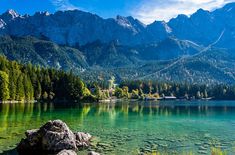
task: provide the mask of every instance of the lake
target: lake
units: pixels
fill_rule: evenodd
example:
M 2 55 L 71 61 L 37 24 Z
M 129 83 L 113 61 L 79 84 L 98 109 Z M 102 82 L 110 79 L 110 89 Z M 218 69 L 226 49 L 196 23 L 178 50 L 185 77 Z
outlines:
M 210 154 L 212 150 L 221 151 L 231 154 L 235 154 L 235 102 L 227 101 L 173 101 L 151 102 L 135 102 L 123 101 L 115 103 L 101 103 L 91 104 L 87 103 L 79 104 L 55 104 L 51 103 L 5 104 L 0 104 L 0 154 L 17 154 L 16 151 L 7 151 L 15 148 L 20 139 L 24 137 L 24 132 L 28 129 L 38 128 L 49 120 L 60 119 L 66 122 L 73 131 L 85 131 L 95 136 L 92 144 L 97 145 L 88 149 L 95 150 L 103 154 L 116 154 L 120 155 L 133 154 L 133 155 L 143 153 L 148 154 L 151 152 L 159 152 L 165 154 Z M 84 150 L 79 154 L 85 154 Z

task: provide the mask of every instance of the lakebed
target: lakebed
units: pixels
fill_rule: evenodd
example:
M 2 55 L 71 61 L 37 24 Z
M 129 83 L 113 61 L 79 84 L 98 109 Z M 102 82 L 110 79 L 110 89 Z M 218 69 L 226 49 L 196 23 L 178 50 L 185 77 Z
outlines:
M 127 101 L 122 101 L 114 103 L 67 103 L 63 104 L 49 103 L 30 103 L 0 104 L 0 153 L 5 154 L 18 154 L 14 149 L 19 142 L 24 136 L 24 132 L 29 129 L 37 128 L 49 120 L 60 119 L 67 123 L 70 128 L 74 131 L 82 131 L 87 132 L 94 136 L 93 145 L 87 150 L 93 150 L 102 154 L 135 154 L 155 152 L 160 152 L 166 154 L 185 154 L 189 153 L 196 154 L 210 154 L 213 149 L 218 149 L 229 154 L 235 154 L 235 102 L 229 101 L 161 101 L 145 102 L 137 101 L 133 102 Z M 86 151 L 81 151 L 80 154 L 86 154 Z

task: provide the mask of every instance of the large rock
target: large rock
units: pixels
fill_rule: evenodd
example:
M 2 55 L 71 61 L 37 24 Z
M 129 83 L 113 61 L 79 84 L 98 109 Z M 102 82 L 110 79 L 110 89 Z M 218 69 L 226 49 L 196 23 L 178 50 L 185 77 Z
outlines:
M 62 149 L 73 150 L 77 150 L 76 142 L 76 138 L 72 131 L 71 131 L 65 123 L 60 120 L 56 120 L 54 121 L 50 121 L 40 128 L 39 132 L 41 132 L 42 136 L 42 149 L 46 151 L 50 151 L 54 152 L 59 151 Z
M 24 154 L 30 152 L 38 152 L 36 151 L 45 152 L 56 153 L 61 151 L 62 150 L 71 150 L 76 151 L 81 147 L 85 147 L 89 146 L 90 142 L 91 136 L 90 134 L 81 132 L 73 133 L 65 123 L 60 120 L 56 120 L 52 121 L 49 121 L 39 129 L 30 130 L 26 131 L 26 138 L 21 140 L 20 144 L 17 147 L 18 152 Z

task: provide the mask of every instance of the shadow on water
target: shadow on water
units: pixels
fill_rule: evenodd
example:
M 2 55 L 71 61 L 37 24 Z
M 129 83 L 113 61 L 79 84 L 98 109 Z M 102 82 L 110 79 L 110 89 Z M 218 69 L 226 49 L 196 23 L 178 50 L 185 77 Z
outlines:
M 111 133 L 116 132 L 120 132 L 124 131 L 131 136 L 136 136 L 137 140 L 130 140 L 130 147 L 134 149 L 139 149 L 140 145 L 144 145 L 143 141 L 149 137 L 148 135 L 144 137 L 145 131 L 153 137 L 163 135 L 163 138 L 170 137 L 173 130 L 177 129 L 180 131 L 174 131 L 177 139 L 191 133 L 187 130 L 195 129 L 194 133 L 198 133 L 199 136 L 203 136 L 207 132 L 205 131 L 216 132 L 210 128 L 210 125 L 216 127 L 218 126 L 214 122 L 231 124 L 231 130 L 234 130 L 235 120 L 235 103 L 226 101 L 208 101 L 203 102 L 193 101 L 195 102 L 179 101 L 153 102 L 135 102 L 121 101 L 123 102 L 109 103 L 34 103 L 2 104 L 0 106 L 0 153 L 12 155 L 17 153 L 14 149 L 19 141 L 24 137 L 24 132 L 28 129 L 37 128 L 49 120 L 56 119 L 61 119 L 67 123 L 71 128 L 73 130 L 77 131 L 81 130 L 89 132 L 100 137 L 100 140 L 109 138 L 109 142 L 113 142 L 112 140 L 113 136 L 118 136 Z M 156 142 L 159 147 L 165 143 L 160 140 Z M 212 124 L 203 124 L 204 120 Z M 201 126 L 194 126 L 196 123 L 201 123 Z M 215 136 L 222 134 L 218 132 L 214 134 Z M 193 141 L 195 137 L 188 137 Z M 231 139 L 235 141 L 235 136 Z M 174 147 L 173 145 L 169 144 L 169 146 Z M 228 134 L 230 130 L 228 129 Z

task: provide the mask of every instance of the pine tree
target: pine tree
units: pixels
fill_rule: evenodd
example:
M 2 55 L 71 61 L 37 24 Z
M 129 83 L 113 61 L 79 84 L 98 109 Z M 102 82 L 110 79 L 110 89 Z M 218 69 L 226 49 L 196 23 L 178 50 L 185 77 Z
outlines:
M 28 100 L 32 100 L 33 98 L 33 94 L 32 96 L 33 92 L 33 87 L 31 81 L 26 74 L 25 76 L 24 74 L 23 78 L 23 82 L 25 94 L 25 99 Z
M 17 81 L 17 85 L 16 98 L 18 101 L 23 101 L 25 98 L 25 92 L 23 82 L 23 74 L 20 74 Z
M 5 101 L 9 99 L 10 95 L 9 94 L 9 90 L 8 85 L 9 87 L 9 78 L 7 73 L 2 71 L 0 71 L 0 99 L 1 101 Z
M 35 88 L 33 89 L 35 89 L 34 92 L 34 96 L 38 101 L 41 97 L 42 89 L 41 90 L 41 85 L 39 81 L 37 81 L 36 84 Z
M 48 93 L 45 91 L 42 96 L 43 99 L 46 100 L 48 99 Z
M 9 75 L 9 83 L 10 97 L 11 100 L 15 100 L 16 96 L 16 88 L 17 74 L 16 76 L 17 72 L 15 69 L 11 68 Z

